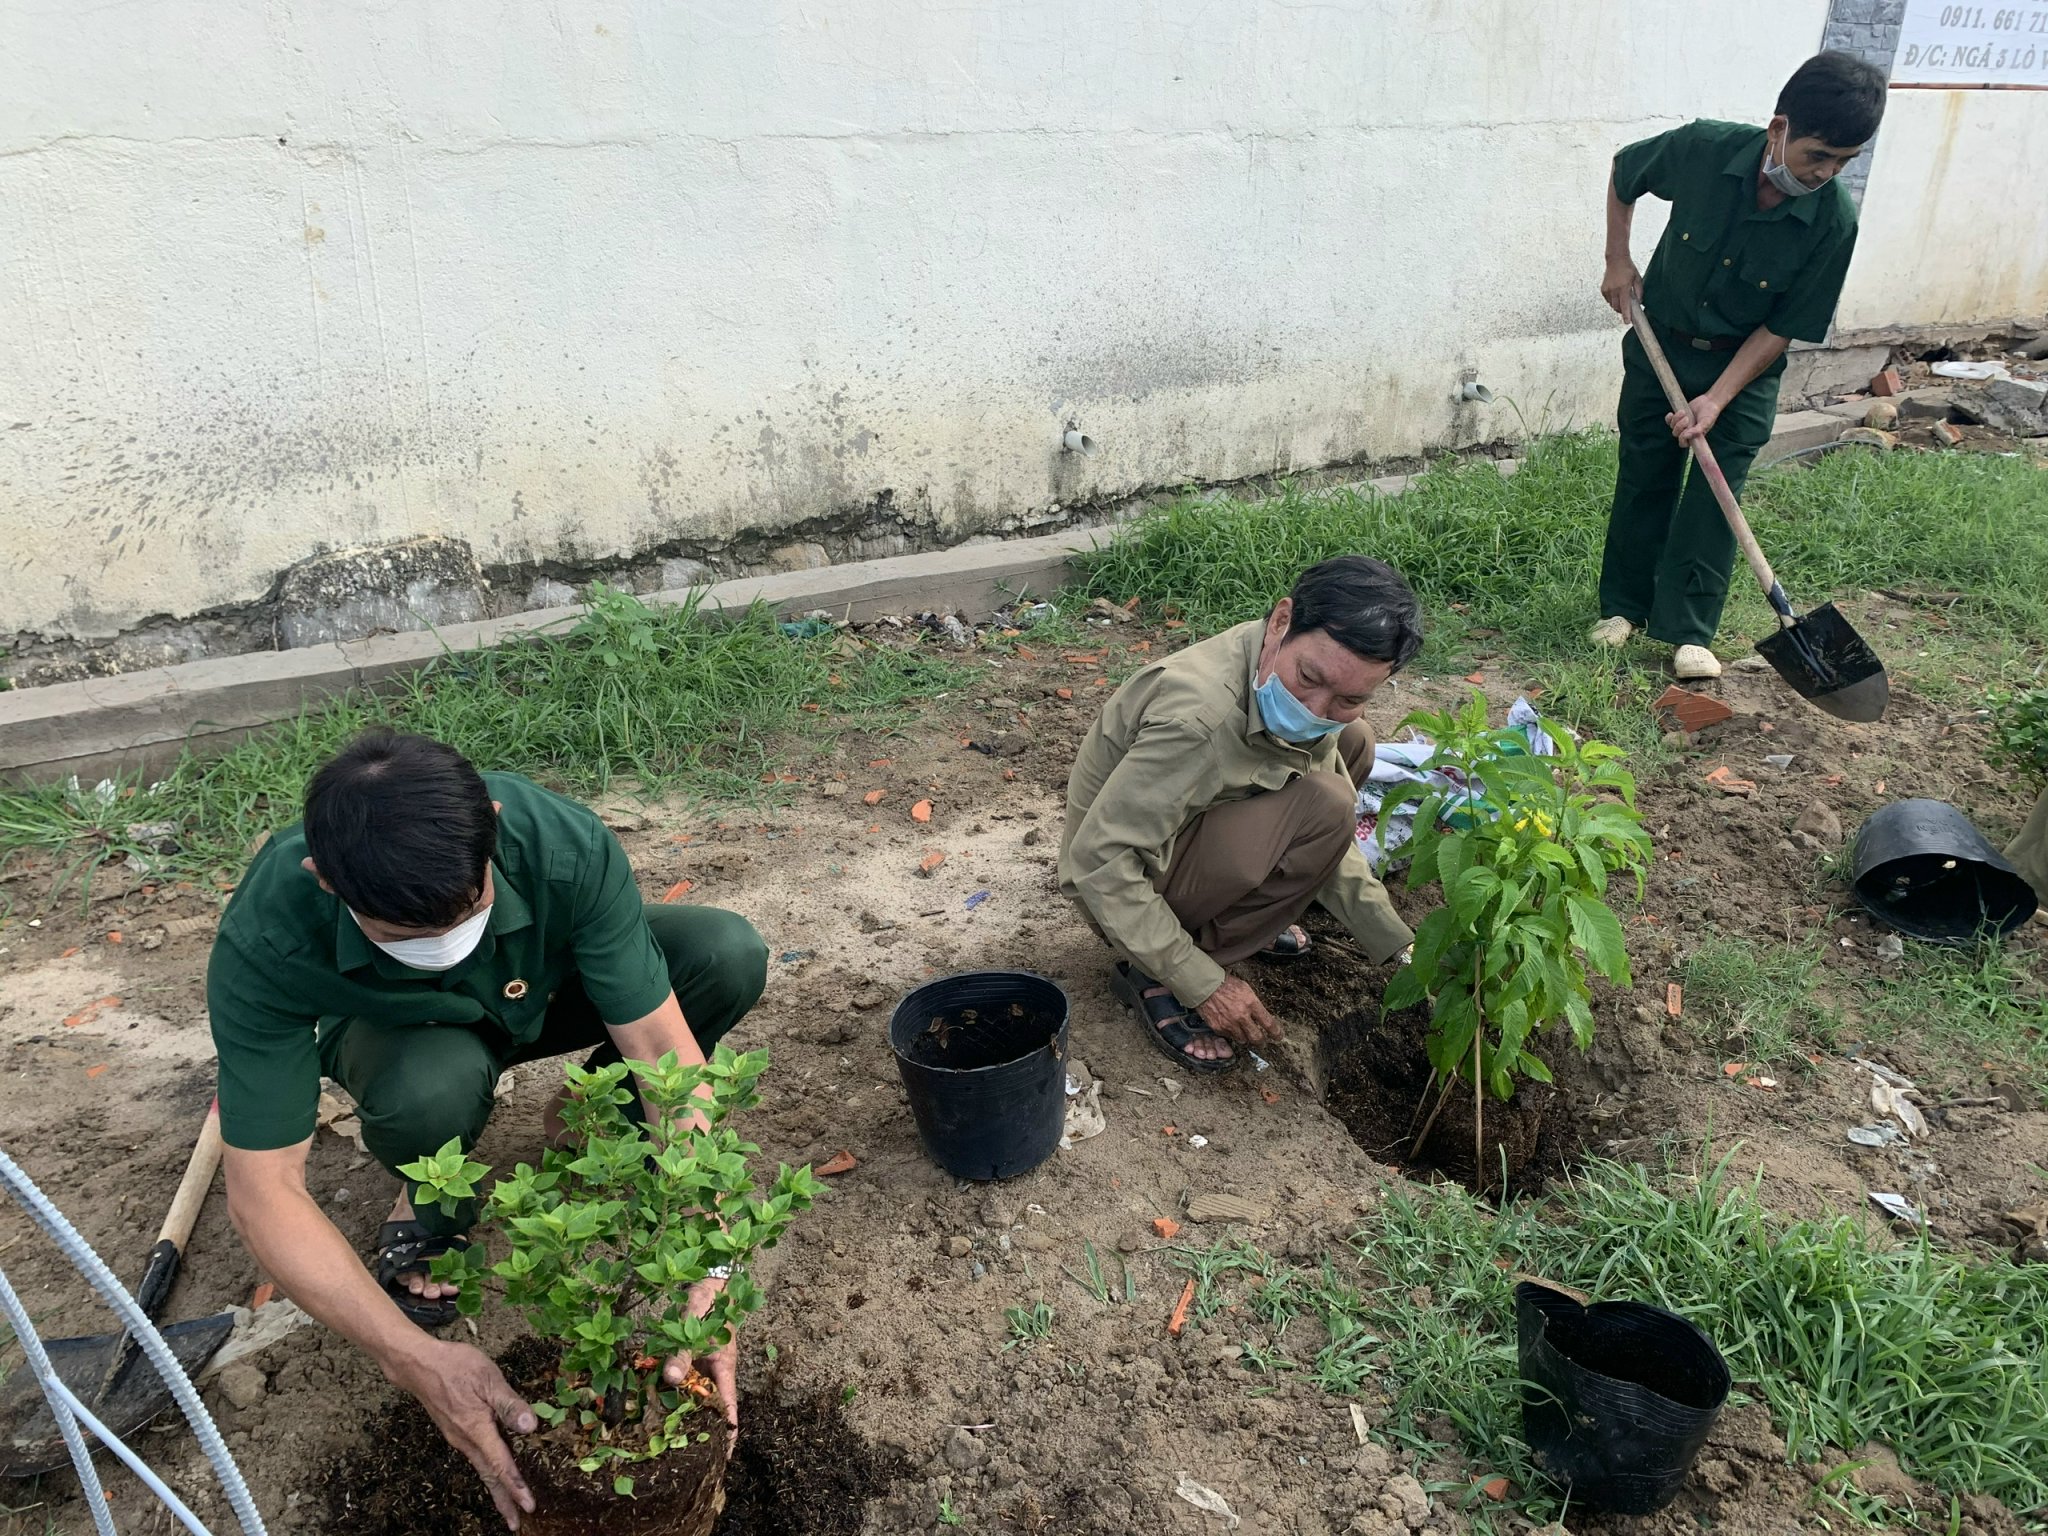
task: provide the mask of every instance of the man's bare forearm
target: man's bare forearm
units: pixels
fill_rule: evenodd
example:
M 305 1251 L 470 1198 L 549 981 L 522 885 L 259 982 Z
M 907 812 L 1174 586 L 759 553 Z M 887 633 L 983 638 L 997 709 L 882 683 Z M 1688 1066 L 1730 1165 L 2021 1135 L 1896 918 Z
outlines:
M 681 1065 L 700 1065 L 707 1059 L 688 1024 L 678 1000 L 672 992 L 667 1001 L 653 1013 L 623 1025 L 607 1026 L 613 1041 L 627 1060 L 654 1063 L 670 1051 L 674 1051 Z M 707 1123 L 700 1115 L 681 1123 L 685 1130 L 702 1130 Z M 649 1126 L 655 1123 L 654 1111 L 642 1096 L 642 1107 Z M 709 1101 L 711 1094 L 709 1084 L 697 1089 L 697 1097 Z
M 391 1376 L 428 1340 L 382 1291 L 345 1238 L 303 1188 L 291 1189 L 273 1181 L 237 1180 L 232 1166 L 229 1173 L 230 1216 L 250 1253 L 292 1301 L 323 1324 L 360 1346 Z M 230 1164 L 239 1155 L 229 1148 Z
M 1708 393 L 1724 411 L 1744 389 L 1775 362 L 1786 350 L 1790 340 L 1760 326 L 1744 340 Z
M 1631 259 L 1631 244 L 1633 204 L 1624 202 L 1619 197 L 1611 174 L 1607 190 L 1605 257 L 1610 262 Z

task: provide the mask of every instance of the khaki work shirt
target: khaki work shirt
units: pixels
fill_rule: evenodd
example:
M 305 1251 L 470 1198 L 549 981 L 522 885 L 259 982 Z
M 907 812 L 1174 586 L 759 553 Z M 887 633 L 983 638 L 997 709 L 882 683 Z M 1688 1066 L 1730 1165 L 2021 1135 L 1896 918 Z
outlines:
M 1349 777 L 1334 734 L 1310 746 L 1297 746 L 1266 733 L 1252 684 L 1263 637 L 1263 620 L 1231 629 L 1139 671 L 1116 691 L 1084 739 L 1071 772 L 1059 873 L 1061 892 L 1079 903 L 1111 944 L 1140 970 L 1168 986 L 1182 1003 L 1197 1007 L 1225 980 L 1225 969 L 1197 948 L 1158 889 L 1171 862 L 1176 841 L 1210 807 L 1279 789 L 1312 770 Z M 1342 921 L 1374 961 L 1390 959 L 1413 940 L 1355 843 L 1316 899 Z

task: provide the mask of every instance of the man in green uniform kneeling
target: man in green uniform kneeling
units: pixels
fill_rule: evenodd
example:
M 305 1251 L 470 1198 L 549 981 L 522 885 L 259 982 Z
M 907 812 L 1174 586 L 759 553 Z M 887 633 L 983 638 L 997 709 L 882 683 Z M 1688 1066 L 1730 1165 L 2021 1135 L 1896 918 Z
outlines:
M 1715 678 L 1722 669 L 1711 649 L 1729 584 L 1736 544 L 1702 476 L 1686 473 L 1687 445 L 1703 433 L 1737 495 L 1756 455 L 1771 436 L 1787 342 L 1825 340 L 1856 241 L 1855 205 L 1835 179 L 1874 135 L 1883 112 L 1887 82 L 1875 68 L 1845 53 L 1825 52 L 1809 60 L 1787 81 L 1766 128 L 1700 120 L 1624 148 L 1615 156 L 1607 201 L 1606 269 L 1601 296 L 1624 317 L 1639 298 L 1690 401 L 1691 423 L 1673 413 L 1633 330 L 1623 337 L 1624 375 L 1619 403 L 1620 461 L 1599 586 L 1601 619 L 1590 634 L 1595 642 L 1619 647 L 1638 629 L 1675 648 L 1674 670 L 1681 679 Z M 1644 280 L 1632 260 L 1629 241 L 1634 203 L 1647 192 L 1672 203 L 1670 219 Z
M 593 812 L 513 774 L 481 774 L 454 749 L 424 737 L 373 732 L 340 751 L 310 782 L 301 823 L 274 834 L 252 862 L 223 918 L 207 974 L 230 1214 L 250 1252 L 298 1306 L 369 1351 L 393 1382 L 418 1397 L 446 1437 L 482 1474 L 509 1525 L 533 1505 L 499 1430 L 530 1431 L 535 1418 L 483 1352 L 426 1333 L 455 1319 L 454 1291 L 427 1278 L 430 1257 L 467 1241 L 474 1203 L 448 1217 L 402 1188 L 367 1271 L 305 1186 L 322 1075 L 334 1078 L 357 1100 L 365 1149 L 390 1172 L 455 1140 L 470 1148 L 489 1119 L 500 1074 L 518 1063 L 587 1050 L 593 1064 L 676 1055 L 694 1064 L 753 1007 L 765 987 L 766 945 L 743 917 L 708 907 L 644 905 L 623 851 Z M 736 1402 L 731 1345 L 706 1364 L 728 1406 Z M 676 1359 L 667 1374 L 681 1382 L 690 1362 Z M 721 1279 L 692 1300 L 701 1313 Z

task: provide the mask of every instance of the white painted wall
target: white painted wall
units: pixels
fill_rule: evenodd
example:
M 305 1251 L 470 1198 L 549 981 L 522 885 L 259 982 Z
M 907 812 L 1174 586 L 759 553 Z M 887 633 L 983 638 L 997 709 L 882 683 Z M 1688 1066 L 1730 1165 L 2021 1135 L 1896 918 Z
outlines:
M 601 557 L 848 510 L 882 495 L 951 536 L 1087 497 L 1465 442 L 1608 415 L 1619 336 L 1597 295 L 1604 167 L 1615 146 L 1697 114 L 1761 119 L 1784 75 L 1817 44 L 1825 0 L 1555 0 L 1034 0 L 406 0 L 133 0 L 117 6 L 17 0 L 0 17 L 0 630 L 101 637 L 143 619 L 260 597 L 280 568 L 321 548 L 434 532 L 467 538 L 484 562 Z M 1453 409 L 1460 366 L 1521 408 Z M 1085 465 L 1055 452 L 1069 416 L 1103 445 Z M 1877 174 L 1910 176 L 1908 133 L 1891 132 Z M 1871 307 L 1909 302 L 1911 257 L 1897 289 L 1869 288 Z
M 1995 327 L 2048 312 L 2048 94 L 2030 91 L 1895 89 L 1890 94 L 1864 200 L 1858 247 L 1836 321 L 1841 331 L 1904 325 Z

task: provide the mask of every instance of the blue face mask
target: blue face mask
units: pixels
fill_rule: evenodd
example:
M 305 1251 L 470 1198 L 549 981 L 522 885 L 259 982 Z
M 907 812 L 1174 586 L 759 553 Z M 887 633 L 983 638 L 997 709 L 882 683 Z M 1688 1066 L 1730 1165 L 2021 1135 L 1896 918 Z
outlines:
M 1265 728 L 1269 734 L 1297 745 L 1308 745 L 1344 728 L 1342 723 L 1325 719 L 1313 713 L 1288 690 L 1275 673 L 1257 687 L 1256 694 Z

